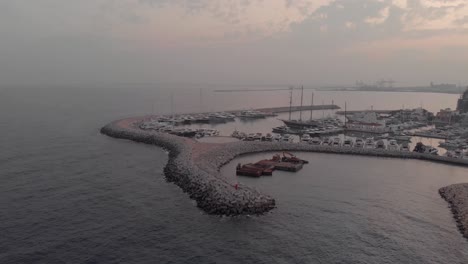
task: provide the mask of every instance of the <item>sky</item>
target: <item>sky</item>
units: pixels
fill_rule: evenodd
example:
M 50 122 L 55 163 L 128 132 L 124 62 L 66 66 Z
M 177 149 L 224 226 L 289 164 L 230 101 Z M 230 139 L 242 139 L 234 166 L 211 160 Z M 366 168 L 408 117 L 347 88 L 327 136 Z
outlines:
M 372 83 L 383 78 L 395 80 L 397 86 L 427 85 L 430 81 L 441 83 L 468 84 L 468 0 L 79 0 L 0 0 L 0 85 L 107 83 L 217 83 L 241 85 L 297 84 L 312 85 L 353 85 L 357 80 Z

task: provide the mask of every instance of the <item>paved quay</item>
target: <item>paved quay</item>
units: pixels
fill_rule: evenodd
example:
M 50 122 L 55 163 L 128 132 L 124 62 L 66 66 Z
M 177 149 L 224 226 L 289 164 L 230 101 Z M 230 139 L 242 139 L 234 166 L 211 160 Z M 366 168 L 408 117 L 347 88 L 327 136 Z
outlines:
M 228 143 L 201 143 L 192 139 L 156 132 L 142 130 L 137 127 L 139 123 L 147 117 L 138 117 L 119 120 L 107 125 L 101 129 L 101 133 L 113 137 L 151 144 L 161 147 L 169 151 L 169 161 L 165 168 L 165 175 L 167 180 L 175 183 L 197 202 L 197 206 L 209 214 L 222 215 L 241 215 L 262 214 L 275 208 L 276 204 L 274 198 L 255 189 L 241 184 L 236 188 L 234 183 L 223 177 L 219 171 L 221 167 L 240 155 L 244 154 L 271 151 L 298 151 L 370 156 L 392 158 L 416 159 L 462 166 L 468 166 L 468 159 L 457 159 L 412 152 L 405 152 L 374 149 L 363 149 L 347 147 L 317 146 L 305 144 L 282 142 L 245 142 L 241 141 Z M 462 204 L 468 209 L 468 203 Z M 468 200 L 468 192 L 465 196 Z

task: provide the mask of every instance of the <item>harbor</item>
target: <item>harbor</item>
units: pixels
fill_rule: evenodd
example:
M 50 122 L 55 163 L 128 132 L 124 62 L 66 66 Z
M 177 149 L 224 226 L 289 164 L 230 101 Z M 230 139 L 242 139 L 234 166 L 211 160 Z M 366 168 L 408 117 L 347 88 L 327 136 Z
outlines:
M 286 113 L 263 112 L 256 110 L 245 110 L 237 113 L 225 112 L 211 113 L 207 115 L 229 120 L 229 122 L 217 122 L 206 124 L 193 124 L 189 122 L 171 122 L 175 116 L 148 116 L 125 119 L 114 122 L 104 127 L 101 132 L 112 137 L 127 139 L 163 147 L 169 151 L 169 161 L 165 169 L 166 178 L 180 187 L 193 199 L 197 202 L 197 206 L 209 214 L 224 215 L 264 214 L 277 206 L 274 198 L 242 184 L 234 177 L 219 177 L 218 173 L 223 166 L 240 155 L 263 152 L 276 152 L 272 158 L 238 164 L 233 175 L 257 178 L 265 176 L 272 177 L 275 171 L 284 171 L 288 173 L 299 172 L 308 162 L 296 157 L 303 152 L 309 152 L 420 160 L 468 167 L 468 153 L 465 148 L 467 135 L 464 123 L 450 123 L 450 126 L 434 126 L 434 120 L 440 116 L 421 108 L 396 110 L 388 113 L 378 113 L 370 111 L 358 111 L 348 115 L 346 105 L 344 118 L 336 115 L 336 111 L 326 116 L 322 111 L 322 117 L 314 118 L 312 108 L 308 119 L 303 113 L 302 102 L 298 112 L 294 111 L 291 102 Z M 447 133 L 452 133 L 459 144 L 454 150 L 442 152 L 440 148 L 434 146 L 431 138 L 419 136 Z M 264 132 L 240 132 L 249 127 L 253 131 L 258 129 L 258 124 L 262 124 Z M 220 143 L 215 139 L 231 137 L 234 141 Z M 214 141 L 201 141 L 211 137 Z M 336 134 L 326 134 L 334 130 Z M 233 123 L 236 129 L 231 130 Z M 282 157 L 278 152 L 284 153 Z

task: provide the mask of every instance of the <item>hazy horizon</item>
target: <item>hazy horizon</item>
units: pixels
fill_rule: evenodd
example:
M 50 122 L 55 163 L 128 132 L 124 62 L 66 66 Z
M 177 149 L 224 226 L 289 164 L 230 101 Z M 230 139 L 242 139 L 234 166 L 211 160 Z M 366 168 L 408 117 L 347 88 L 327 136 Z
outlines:
M 0 0 L 0 34 L 2 41 L 0 48 L 0 85 L 56 85 L 94 83 L 193 83 L 239 85 L 277 85 L 298 84 L 322 86 L 352 85 L 359 80 L 371 84 L 383 78 L 396 81 L 395 86 L 410 86 L 427 85 L 431 82 L 466 85 L 468 81 L 468 2 L 463 0 L 355 0 L 268 0 L 219 1 L 209 0 L 122 0 L 70 1 L 48 0 L 28 1 L 22 0 L 12 1 Z

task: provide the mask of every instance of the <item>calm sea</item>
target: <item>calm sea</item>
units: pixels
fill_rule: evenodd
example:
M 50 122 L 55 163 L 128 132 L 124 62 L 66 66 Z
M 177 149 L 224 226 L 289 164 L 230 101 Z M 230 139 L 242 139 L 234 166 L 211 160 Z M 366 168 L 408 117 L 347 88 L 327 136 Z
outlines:
M 1 133 L 0 164 L 0 263 L 468 263 L 468 242 L 459 234 L 446 203 L 437 195 L 437 189 L 450 183 L 468 182 L 468 169 L 427 162 L 315 154 L 300 154 L 312 162 L 297 174 L 277 173 L 272 177 L 253 180 L 246 178 L 237 179 L 276 197 L 279 207 L 265 216 L 228 218 L 204 215 L 178 187 L 164 180 L 163 168 L 167 160 L 166 152 L 156 147 L 110 138 L 99 134 L 99 128 L 108 122 L 119 118 L 141 114 L 241 109 L 288 105 L 288 92 L 212 93 L 213 89 L 234 87 L 154 85 L 120 85 L 115 86 L 0 88 L 0 129 Z M 432 111 L 455 106 L 457 95 L 413 93 L 337 92 L 315 92 L 315 103 L 334 103 L 343 106 L 346 100 L 349 109 L 392 109 L 422 106 Z M 237 160 L 222 169 L 226 177 L 234 177 L 231 170 Z M 259 159 L 259 155 L 241 157 L 240 162 Z M 310 100 L 311 94 L 308 90 L 304 97 Z M 297 92 L 294 97 L 297 104 L 300 96 Z M 314 115 L 328 114 L 315 111 Z M 239 124 L 246 129 L 250 124 Z

